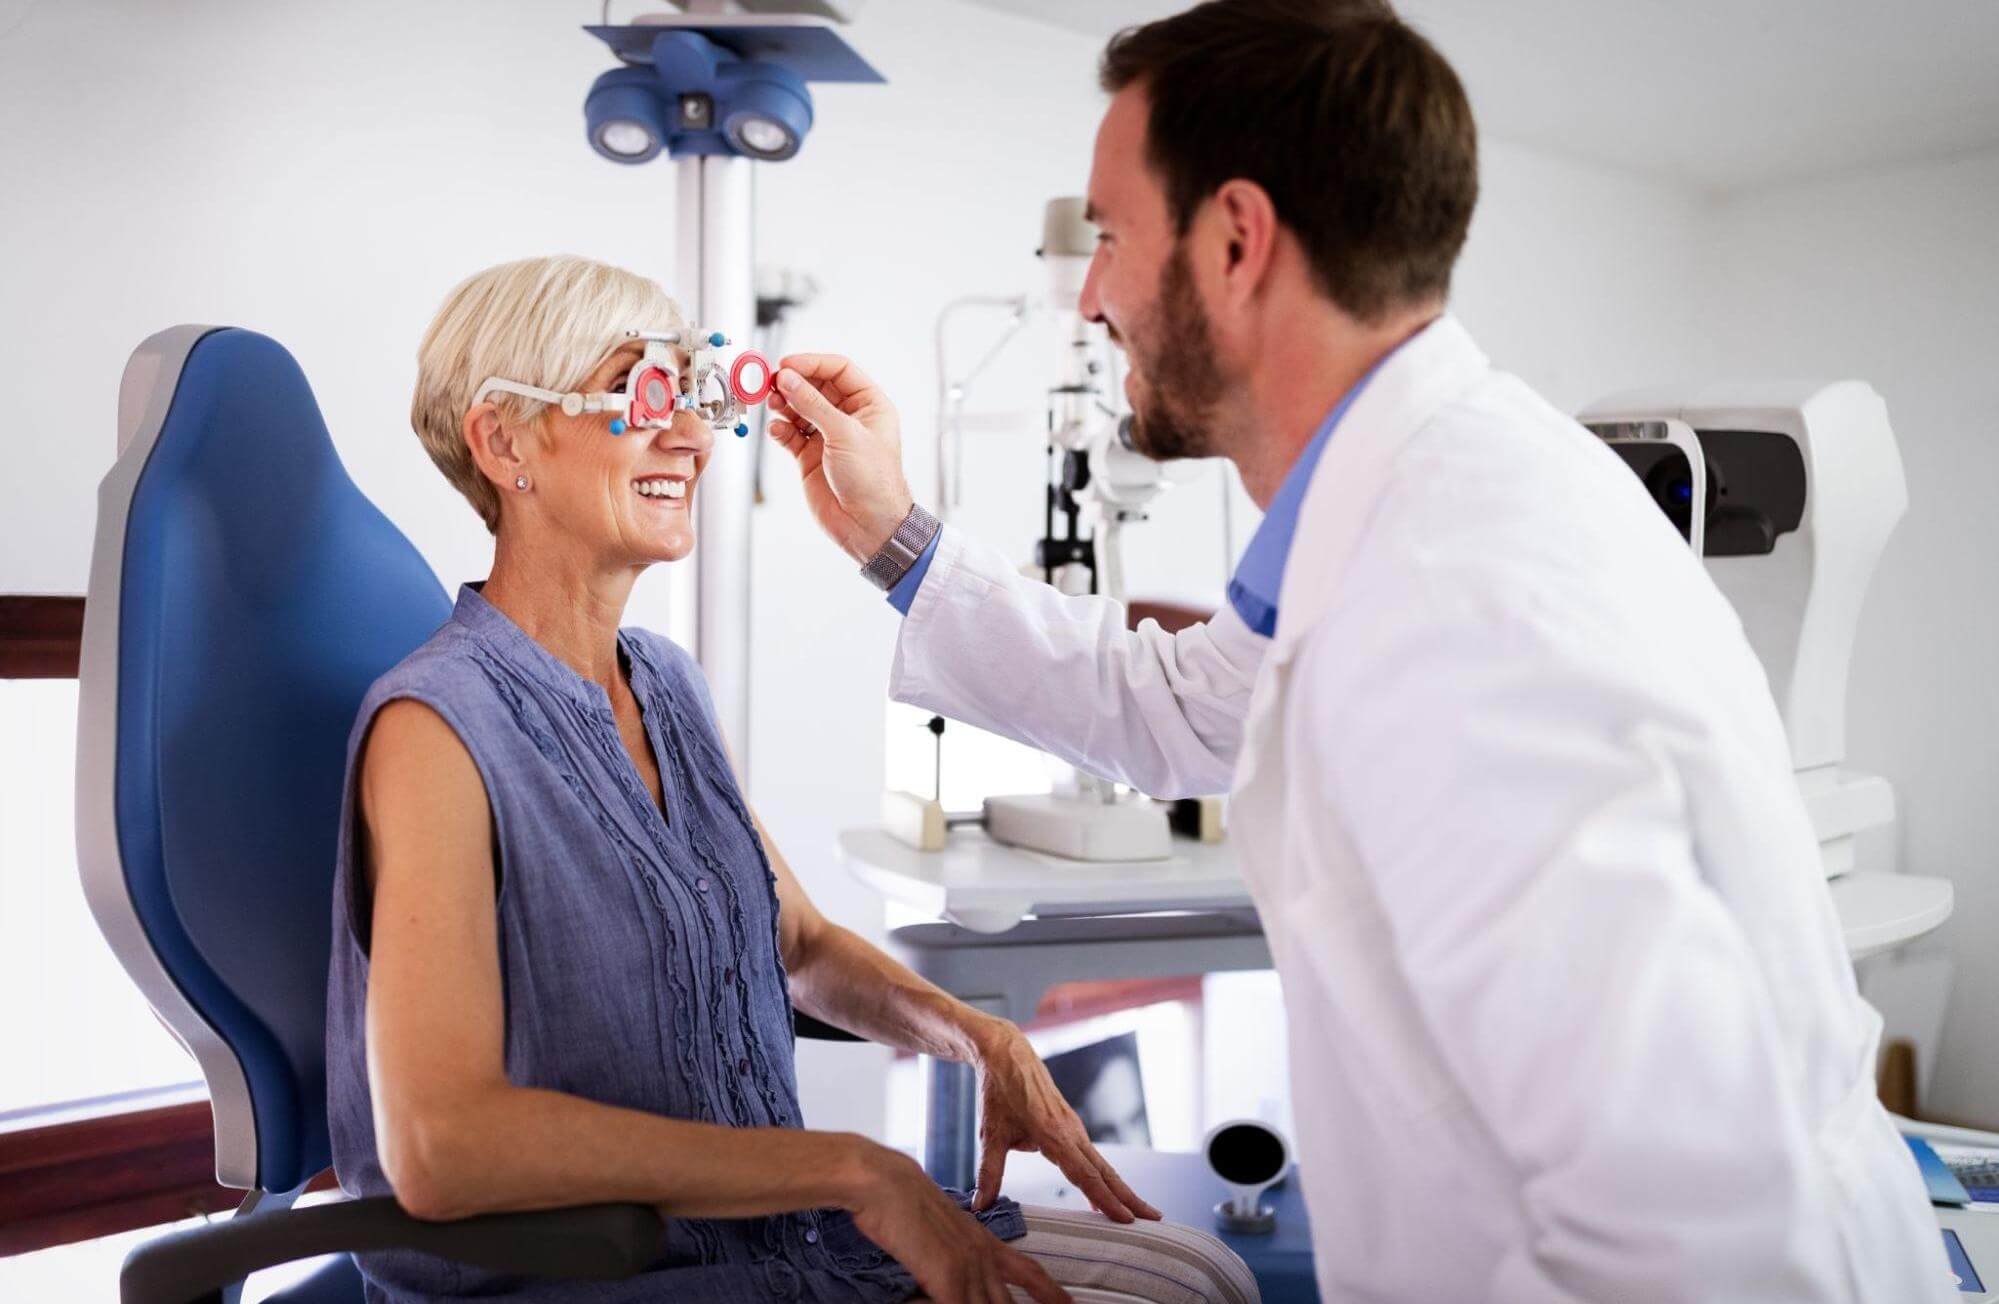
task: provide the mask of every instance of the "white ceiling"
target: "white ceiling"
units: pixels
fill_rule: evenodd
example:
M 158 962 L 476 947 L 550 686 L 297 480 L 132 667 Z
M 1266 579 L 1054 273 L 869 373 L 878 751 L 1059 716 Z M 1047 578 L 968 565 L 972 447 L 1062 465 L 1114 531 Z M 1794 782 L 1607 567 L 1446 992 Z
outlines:
M 1722 192 L 1999 145 L 1999 0 L 1401 0 L 1397 8 L 1446 54 L 1465 81 L 1485 134 Z M 1186 0 L 973 0 L 977 3 L 1097 37 L 1186 7 Z

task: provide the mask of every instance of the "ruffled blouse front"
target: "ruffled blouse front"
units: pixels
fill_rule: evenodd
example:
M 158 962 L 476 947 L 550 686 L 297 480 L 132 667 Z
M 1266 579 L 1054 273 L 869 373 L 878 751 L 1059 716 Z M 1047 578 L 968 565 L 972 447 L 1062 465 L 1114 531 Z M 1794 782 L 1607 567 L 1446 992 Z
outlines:
M 340 841 L 328 1023 L 329 1122 L 341 1185 L 356 1196 L 390 1193 L 377 1158 L 363 1039 L 369 918 L 353 806 L 354 760 L 376 713 L 393 699 L 421 700 L 451 725 L 478 765 L 492 810 L 498 857 L 498 930 L 505 995 L 506 1067 L 510 1081 L 668 1116 L 743 1127 L 799 1127 L 790 1002 L 779 946 L 776 883 L 722 747 L 699 667 L 675 644 L 642 630 L 621 631 L 619 642 L 662 780 L 664 810 L 653 802 L 623 746 L 607 695 L 543 649 L 473 589 L 463 589 L 450 622 L 369 691 L 350 739 L 348 807 Z M 479 1297 L 556 1302 L 715 1301 L 769 1298 L 884 1304 L 914 1295 L 914 1281 L 835 1210 L 746 1219 L 670 1219 L 657 1267 L 623 1283 L 503 1279 L 424 1255 L 393 1251 L 360 1258 L 372 1301 Z M 1004 1201 L 983 1219 L 1008 1240 L 1025 1231 L 1017 1206 Z

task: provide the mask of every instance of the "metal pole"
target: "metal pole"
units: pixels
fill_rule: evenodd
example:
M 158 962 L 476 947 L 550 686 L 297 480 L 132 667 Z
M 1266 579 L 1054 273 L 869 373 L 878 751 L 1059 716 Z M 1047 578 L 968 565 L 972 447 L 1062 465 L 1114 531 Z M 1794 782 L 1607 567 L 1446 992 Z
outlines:
M 754 460 L 730 432 L 717 432 L 718 445 L 702 476 L 695 506 L 697 540 L 691 604 L 684 585 L 675 585 L 675 608 L 694 611 L 693 649 L 708 678 L 721 730 L 736 760 L 739 780 L 747 786 L 750 762 L 750 596 Z M 755 321 L 753 227 L 754 197 L 751 161 L 739 157 L 705 156 L 679 161 L 679 264 L 677 289 L 693 326 L 725 331 L 736 346 L 747 346 Z

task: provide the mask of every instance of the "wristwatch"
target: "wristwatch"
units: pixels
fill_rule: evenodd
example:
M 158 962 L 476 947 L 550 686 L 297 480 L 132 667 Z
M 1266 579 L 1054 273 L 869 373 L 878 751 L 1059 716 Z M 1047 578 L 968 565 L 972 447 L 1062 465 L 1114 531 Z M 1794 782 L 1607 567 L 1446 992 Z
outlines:
M 919 505 L 913 504 L 908 514 L 881 548 L 861 569 L 861 575 L 878 588 L 886 592 L 904 578 L 942 528 L 938 520 Z

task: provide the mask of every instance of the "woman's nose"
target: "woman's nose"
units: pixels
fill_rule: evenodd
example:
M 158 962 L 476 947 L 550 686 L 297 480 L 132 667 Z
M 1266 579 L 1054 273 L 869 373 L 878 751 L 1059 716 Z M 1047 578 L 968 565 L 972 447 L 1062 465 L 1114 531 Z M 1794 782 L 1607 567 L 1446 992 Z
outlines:
M 714 432 L 707 422 L 692 411 L 681 409 L 675 413 L 669 425 L 658 432 L 657 443 L 663 450 L 691 452 L 699 456 L 705 456 L 711 451 L 714 441 Z

